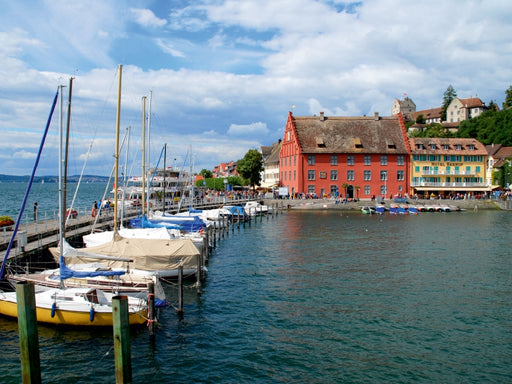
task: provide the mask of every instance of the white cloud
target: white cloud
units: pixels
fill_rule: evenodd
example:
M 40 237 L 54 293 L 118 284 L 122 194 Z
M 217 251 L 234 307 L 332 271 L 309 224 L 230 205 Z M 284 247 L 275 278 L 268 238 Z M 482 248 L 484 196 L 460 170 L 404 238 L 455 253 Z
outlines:
M 167 53 L 175 57 L 181 57 L 181 58 L 185 57 L 185 54 L 174 47 L 174 45 L 172 42 L 159 38 L 156 41 L 157 45 L 161 48 L 163 52 Z
M 254 122 L 256 123 L 246 124 L 248 125 L 231 124 L 227 132 L 228 135 L 241 136 L 245 136 L 245 137 L 257 134 L 259 135 L 264 134 L 268 134 L 268 130 L 266 124 L 262 122 Z
M 166 20 L 156 17 L 154 13 L 149 9 L 141 9 L 131 8 L 130 10 L 134 17 L 135 17 L 135 21 L 143 26 L 148 27 L 161 27 L 166 24 Z

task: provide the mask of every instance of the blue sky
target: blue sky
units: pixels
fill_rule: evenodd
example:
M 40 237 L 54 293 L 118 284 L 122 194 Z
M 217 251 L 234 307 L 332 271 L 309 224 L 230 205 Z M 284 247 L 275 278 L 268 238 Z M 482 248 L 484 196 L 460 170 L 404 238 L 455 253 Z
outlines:
M 141 156 L 142 97 L 151 95 L 149 145 L 149 163 L 154 166 L 163 145 L 167 142 L 168 164 L 199 170 L 243 157 L 249 149 L 270 145 L 282 137 L 288 112 L 298 115 L 312 115 L 324 111 L 326 115 L 357 116 L 372 114 L 390 115 L 393 99 L 410 96 L 420 110 L 440 106 L 444 92 L 451 83 L 461 98 L 478 96 L 486 103 L 493 100 L 501 106 L 507 89 L 512 83 L 512 7 L 508 1 L 444 0 L 417 1 L 401 0 L 376 0 L 352 2 L 329 0 L 216 0 L 131 1 L 75 0 L 19 1 L 0 0 L 0 133 L 0 174 L 30 175 L 55 91 L 74 76 L 72 106 L 69 173 L 109 175 L 112 169 L 115 143 L 115 112 L 118 64 L 123 64 L 121 135 L 131 126 L 128 154 L 121 156 L 130 174 L 140 174 Z M 56 112 L 37 175 L 57 175 L 59 116 Z M 66 107 L 68 88 L 64 88 L 64 103 Z

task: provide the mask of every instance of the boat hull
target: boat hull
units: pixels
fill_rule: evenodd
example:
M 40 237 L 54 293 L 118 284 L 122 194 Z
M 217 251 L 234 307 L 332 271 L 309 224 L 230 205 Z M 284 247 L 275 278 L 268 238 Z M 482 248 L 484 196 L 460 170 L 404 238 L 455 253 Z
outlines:
M 47 303 L 39 304 L 36 295 L 36 315 L 37 321 L 41 323 L 65 326 L 78 326 L 109 327 L 113 326 L 113 315 L 111 306 L 98 305 L 98 306 L 93 305 L 85 308 L 81 305 L 76 303 L 70 302 L 69 303 L 58 301 L 52 309 L 52 304 Z M 16 299 L 16 292 L 0 293 L 0 314 L 6 316 L 13 318 L 18 318 L 18 307 Z M 129 312 L 128 321 L 130 325 L 142 325 L 146 323 L 147 319 L 147 308 L 134 309 L 129 307 Z

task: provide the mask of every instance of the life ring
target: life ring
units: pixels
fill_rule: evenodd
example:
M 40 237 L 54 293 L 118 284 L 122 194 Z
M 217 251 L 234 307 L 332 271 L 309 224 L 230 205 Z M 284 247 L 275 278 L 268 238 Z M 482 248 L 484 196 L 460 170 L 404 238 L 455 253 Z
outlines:
M 202 227 L 200 230 L 200 235 L 204 235 L 204 230 Z
M 96 217 L 97 213 L 97 209 L 93 208 L 91 210 L 91 215 L 93 218 Z

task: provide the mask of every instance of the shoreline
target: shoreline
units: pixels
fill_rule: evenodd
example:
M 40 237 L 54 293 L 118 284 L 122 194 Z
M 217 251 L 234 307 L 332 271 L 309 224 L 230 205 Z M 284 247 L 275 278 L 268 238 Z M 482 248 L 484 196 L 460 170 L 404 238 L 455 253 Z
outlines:
M 271 206 L 277 202 L 280 207 L 296 210 L 347 210 L 360 211 L 362 206 L 375 206 L 376 202 L 368 199 L 360 200 L 356 202 L 338 203 L 334 200 L 328 199 L 265 199 L 264 202 L 265 205 Z M 396 203 L 391 200 L 391 203 L 415 206 L 426 205 L 442 205 L 455 206 L 462 210 L 470 211 L 481 210 L 506 210 L 497 201 L 488 199 L 482 200 L 475 199 L 467 200 L 452 200 L 408 199 L 406 203 Z M 390 207 L 390 200 L 384 200 L 384 206 Z

